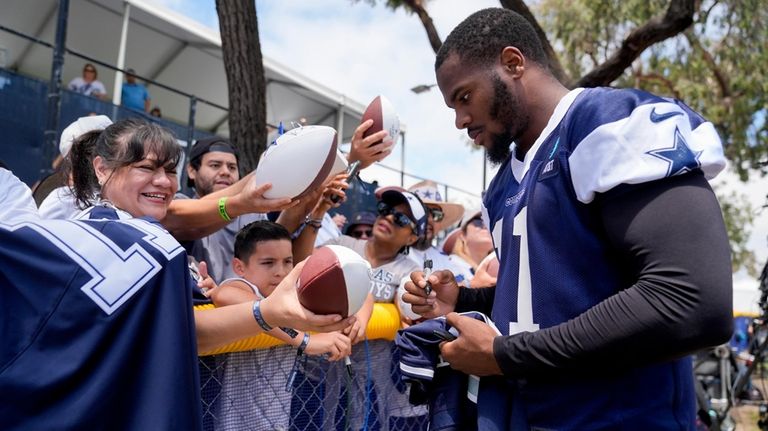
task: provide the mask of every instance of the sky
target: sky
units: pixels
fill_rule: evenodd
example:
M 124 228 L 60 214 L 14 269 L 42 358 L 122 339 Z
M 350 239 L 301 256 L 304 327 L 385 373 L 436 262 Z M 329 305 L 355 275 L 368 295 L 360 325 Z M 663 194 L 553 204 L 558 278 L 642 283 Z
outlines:
M 465 132 L 455 129 L 453 112 L 446 107 L 437 86 L 422 94 L 411 93 L 410 88 L 421 84 L 434 85 L 434 54 L 418 17 L 364 1 L 340 0 L 256 0 L 261 47 L 263 54 L 365 105 L 379 94 L 385 95 L 393 103 L 405 128 L 405 171 L 452 186 L 447 199 L 464 204 L 469 213 L 479 209 L 479 196 L 483 186 L 483 151 L 470 149 Z M 712 182 L 720 194 L 743 194 L 757 212 L 748 245 L 754 252 L 760 265 L 768 259 L 768 210 L 758 211 L 766 202 L 768 179 L 755 180 L 746 185 L 739 182 L 728 170 Z M 426 4 L 440 37 L 444 39 L 456 25 L 473 12 L 486 7 L 499 7 L 499 0 L 433 0 Z M 218 26 L 214 0 L 160 0 L 165 6 L 216 30 Z M 734 275 L 735 309 L 741 311 L 755 311 L 757 281 L 742 271 Z M 371 167 L 362 173 L 363 178 L 369 181 L 376 179 L 383 185 L 400 183 L 399 174 L 382 168 Z M 383 164 L 397 168 L 401 167 L 402 147 L 398 147 Z M 487 182 L 495 171 L 487 164 Z M 406 187 L 417 179 L 406 178 Z M 471 193 L 462 193 L 453 188 L 465 190 Z

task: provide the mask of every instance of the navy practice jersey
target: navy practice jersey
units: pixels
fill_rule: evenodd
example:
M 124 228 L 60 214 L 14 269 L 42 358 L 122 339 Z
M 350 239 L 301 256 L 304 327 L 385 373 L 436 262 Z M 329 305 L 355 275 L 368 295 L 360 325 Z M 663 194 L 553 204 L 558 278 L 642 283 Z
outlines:
M 457 430 L 468 431 L 478 429 L 476 409 L 478 378 L 451 369 L 448 363 L 443 361 L 439 354 L 439 344 L 445 340 L 434 334 L 434 330 L 448 330 L 453 336 L 458 336 L 458 331 L 448 325 L 444 317 L 433 318 L 398 331 L 395 338 L 401 380 L 411 384 L 409 399 L 412 404 L 429 404 L 429 412 L 430 430 Z M 486 315 L 478 312 L 466 312 L 460 314 L 486 323 L 499 333 L 495 326 Z M 507 406 L 498 405 L 502 410 Z
M 201 429 L 201 416 L 194 319 L 190 292 L 191 282 L 183 249 L 157 222 L 140 219 L 118 220 L 118 212 L 112 208 L 94 207 L 90 213 L 91 220 L 44 220 L 30 216 L 0 219 L 0 403 L 0 429 L 100 430 Z M 0 186 L 16 179 L 0 171 Z
M 484 198 L 483 213 L 493 238 L 500 265 L 491 318 L 505 336 L 552 327 L 575 317 L 635 282 L 631 274 L 621 273 L 617 253 L 610 250 L 593 200 L 615 193 L 629 192 L 638 185 L 698 170 L 710 179 L 724 168 L 724 159 L 721 144 L 713 126 L 683 104 L 639 91 L 598 88 L 573 90 L 561 100 L 546 127 L 522 161 L 513 156 L 501 165 Z M 601 377 L 544 380 L 511 381 L 502 394 L 487 394 L 481 381 L 478 409 L 480 415 L 497 416 L 492 421 L 498 428 L 579 429 L 690 429 L 694 411 L 689 358 Z M 512 396 L 513 418 L 498 417 L 498 411 L 483 411 L 483 397 Z

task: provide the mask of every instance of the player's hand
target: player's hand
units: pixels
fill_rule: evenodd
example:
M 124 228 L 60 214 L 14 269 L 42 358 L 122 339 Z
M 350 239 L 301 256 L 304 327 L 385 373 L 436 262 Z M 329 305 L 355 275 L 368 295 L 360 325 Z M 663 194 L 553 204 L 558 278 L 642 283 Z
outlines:
M 316 314 L 304 308 L 299 302 L 296 287 L 300 272 L 306 261 L 302 261 L 290 272 L 267 298 L 261 301 L 261 309 L 264 320 L 273 327 L 284 326 L 304 331 L 327 332 L 342 330 L 357 322 L 353 315 L 344 320 L 339 314 L 323 315 Z
M 311 335 L 307 346 L 305 352 L 310 355 L 322 355 L 328 353 L 328 361 L 337 361 L 351 354 L 351 340 L 345 335 L 339 332 L 333 332 L 329 333 L 320 333 Z
M 404 287 L 406 291 L 402 297 L 404 302 L 411 304 L 413 312 L 414 312 L 426 318 L 433 318 L 445 315 L 454 311 L 458 299 L 459 287 L 452 272 L 448 270 L 439 270 L 431 273 L 428 279 L 432 287 L 432 291 L 428 296 L 425 290 L 427 282 L 422 271 L 418 271 L 412 272 L 410 276 L 411 281 L 405 283 Z
M 501 375 L 502 373 L 493 353 L 493 340 L 498 335 L 493 328 L 481 321 L 455 313 L 451 313 L 446 316 L 446 321 L 460 333 L 455 341 L 440 343 L 441 356 L 454 369 L 464 373 L 479 376 Z
M 347 159 L 351 163 L 358 160 L 360 161 L 360 169 L 363 169 L 378 161 L 381 161 L 391 153 L 394 145 L 393 139 L 389 137 L 388 132 L 384 130 L 375 133 L 363 138 L 363 133 L 373 125 L 373 120 L 369 119 L 359 125 L 356 129 L 352 137 L 350 151 Z

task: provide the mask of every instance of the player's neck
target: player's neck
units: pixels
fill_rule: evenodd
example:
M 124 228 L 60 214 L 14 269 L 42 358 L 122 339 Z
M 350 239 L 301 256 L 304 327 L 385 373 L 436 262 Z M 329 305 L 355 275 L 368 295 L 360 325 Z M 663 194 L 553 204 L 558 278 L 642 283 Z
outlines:
M 515 153 L 513 157 L 523 160 L 526 154 L 532 147 L 546 127 L 557 106 L 562 99 L 570 90 L 564 86 L 552 76 L 546 73 L 539 73 L 526 84 L 527 88 L 535 90 L 536 97 L 531 99 L 529 123 L 526 129 L 515 141 Z

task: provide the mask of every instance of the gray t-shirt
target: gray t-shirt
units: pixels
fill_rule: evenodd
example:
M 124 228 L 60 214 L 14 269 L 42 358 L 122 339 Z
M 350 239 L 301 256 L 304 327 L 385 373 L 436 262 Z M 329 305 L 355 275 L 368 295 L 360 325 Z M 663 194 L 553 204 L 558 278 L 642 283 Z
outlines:
M 422 269 L 412 260 L 405 255 L 399 253 L 394 260 L 378 267 L 372 268 L 371 277 L 371 291 L 376 302 L 388 303 L 392 303 L 402 278 L 410 276 L 411 272 Z M 340 245 L 351 249 L 367 260 L 365 253 L 365 245 L 368 240 L 357 239 L 346 235 L 342 235 L 327 242 L 323 245 Z

